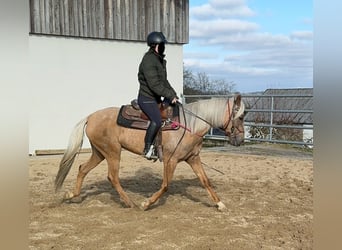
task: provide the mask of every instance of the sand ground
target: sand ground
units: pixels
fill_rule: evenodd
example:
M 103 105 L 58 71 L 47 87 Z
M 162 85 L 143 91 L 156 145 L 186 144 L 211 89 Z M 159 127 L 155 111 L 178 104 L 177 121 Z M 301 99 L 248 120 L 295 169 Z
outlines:
M 137 208 L 125 208 L 118 195 L 107 179 L 107 164 L 103 162 L 88 174 L 83 185 L 80 204 L 61 202 L 65 191 L 73 189 L 79 164 L 87 160 L 89 153 L 80 154 L 65 181 L 61 192 L 54 193 L 53 182 L 57 172 L 61 155 L 45 156 L 31 156 L 29 160 L 29 205 L 30 209 L 29 226 L 29 249 L 167 249 L 313 249 L 313 162 L 312 153 L 297 149 L 269 145 L 267 146 L 246 146 L 238 147 L 204 148 L 200 154 L 207 174 L 218 195 L 228 208 L 224 213 L 218 211 L 190 167 L 183 162 L 178 165 L 172 182 L 168 191 L 151 209 L 144 211 Z M 120 171 L 121 184 L 133 201 L 139 204 L 160 188 L 163 167 L 161 162 L 153 163 L 139 156 L 123 150 Z

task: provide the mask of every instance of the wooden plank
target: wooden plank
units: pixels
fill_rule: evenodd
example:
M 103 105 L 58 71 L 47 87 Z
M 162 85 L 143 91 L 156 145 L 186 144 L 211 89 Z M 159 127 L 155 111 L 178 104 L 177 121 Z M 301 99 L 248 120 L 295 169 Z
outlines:
M 185 43 L 189 43 L 189 0 L 185 0 L 185 6 L 183 10 L 184 14 L 182 15 L 184 16 L 183 21 L 183 29 L 184 27 L 183 34 L 183 38 L 182 42 Z
M 75 25 L 77 22 L 77 15 L 78 17 L 76 6 L 75 8 L 75 4 L 78 2 L 73 0 L 69 2 L 69 8 L 68 12 L 69 18 L 69 34 L 73 36 L 76 36 Z M 76 8 L 76 12 L 75 14 L 75 10 Z
M 130 4 L 129 0 L 125 0 L 124 11 L 125 15 L 123 16 L 125 16 L 125 20 L 124 24 L 125 28 L 125 34 L 124 39 L 129 40 L 131 36 L 130 33 L 130 17 L 132 14 L 130 8 Z
M 84 28 L 83 11 L 83 1 L 81 0 L 77 0 L 78 2 L 78 22 L 79 36 L 84 36 L 84 30 L 83 32 Z
M 160 12 L 161 14 L 160 7 L 160 0 L 158 0 L 158 3 L 154 3 L 153 6 L 153 12 L 152 27 L 153 27 L 152 29 L 156 31 L 161 31 L 161 20 L 160 22 L 161 17 Z
M 146 17 L 145 2 L 143 1 L 138 1 L 137 10 L 137 22 L 138 24 L 136 28 L 138 33 L 137 41 L 138 40 L 146 40 L 146 29 L 145 25 Z
M 88 33 L 87 37 L 95 37 L 95 27 L 96 23 L 95 6 L 95 1 L 91 0 L 89 0 L 87 6 L 87 10 L 89 14 L 88 15 L 88 28 L 89 26 Z
M 43 0 L 39 0 L 39 13 L 41 21 L 40 20 L 41 24 L 41 33 L 46 33 L 46 29 L 45 27 L 46 23 L 45 22 L 45 10 L 44 5 L 45 7 L 45 1 Z
M 34 16 L 34 0 L 30 0 L 29 3 L 30 19 L 30 32 L 33 32 L 31 33 L 35 32 L 35 28 L 34 27 L 35 23 Z
M 121 14 L 121 31 L 122 31 L 121 35 L 121 39 L 128 39 L 127 22 L 128 22 L 127 19 L 128 19 L 126 10 L 127 10 L 126 6 L 127 2 L 127 0 L 121 0 L 120 12 Z
M 82 0 L 82 28 L 83 28 L 82 31 L 82 36 L 85 36 L 85 38 L 88 34 L 87 16 L 87 0 Z
M 54 1 L 52 2 L 53 4 L 53 34 L 55 34 L 60 35 L 61 31 L 60 22 L 60 6 L 59 1 Z
M 113 1 L 111 0 L 106 0 L 104 3 L 105 22 L 105 37 L 110 39 L 114 38 L 113 27 Z
M 40 11 L 39 0 L 33 0 L 29 3 L 31 3 L 31 11 L 32 19 L 30 20 L 34 21 L 31 23 L 31 28 L 33 33 L 41 33 L 41 26 Z
M 169 41 L 174 42 L 175 40 L 175 20 L 176 16 L 175 9 L 175 0 L 170 0 L 169 17 L 170 22 L 169 23 L 169 33 L 168 31 L 169 36 L 168 37 Z
M 45 150 L 35 150 L 35 155 L 39 156 L 48 155 L 56 155 L 65 154 L 63 153 L 67 150 L 65 149 L 49 149 Z M 82 149 L 81 148 L 80 153 L 91 153 L 91 148 L 84 148 L 86 149 Z
M 101 0 L 99 2 L 98 0 L 97 11 L 97 18 L 98 32 L 98 36 L 101 38 L 106 38 L 105 33 L 105 23 L 104 6 L 104 2 L 105 1 Z
M 46 0 L 45 3 L 44 7 L 45 15 L 45 32 L 46 34 L 50 34 L 51 32 L 51 19 L 52 21 L 51 15 L 50 0 Z
M 115 15 L 114 22 L 114 28 L 115 36 L 114 34 L 115 39 L 122 39 L 122 34 L 121 17 L 121 0 L 116 0 L 116 3 L 114 11 Z
M 146 0 L 145 3 L 145 14 L 146 12 L 145 19 L 145 25 L 147 34 L 148 34 L 153 31 L 154 31 L 153 22 L 153 0 Z
M 180 39 L 181 31 L 181 22 L 182 18 L 181 14 L 182 6 L 182 0 L 181 0 L 174 2 L 175 6 L 175 23 L 174 36 L 174 40 L 175 42 L 179 42 L 181 38 Z
M 169 6 L 168 1 L 161 1 L 160 4 L 160 10 L 161 8 L 160 15 L 160 29 L 166 37 L 168 40 L 169 34 L 168 26 L 169 24 Z
M 130 0 L 130 11 L 131 9 L 130 18 L 130 25 L 129 23 L 130 29 L 130 35 L 129 39 L 132 40 L 137 40 L 138 32 L 138 23 L 137 19 L 138 13 L 137 5 L 138 7 L 137 1 L 133 0 Z
M 65 24 L 64 15 L 65 17 L 64 8 L 64 2 L 60 0 L 59 3 L 59 10 L 60 8 L 59 16 L 60 28 L 60 32 L 59 34 L 61 35 L 65 35 Z
M 53 34 L 54 30 L 54 9 L 53 0 L 50 0 L 49 3 L 49 14 L 50 16 L 49 21 L 50 23 L 49 22 L 50 33 Z
M 63 24 L 64 22 L 64 33 L 62 34 L 66 35 L 70 35 L 70 29 L 69 25 L 70 27 L 69 20 L 69 0 L 64 0 L 63 7 L 64 19 Z

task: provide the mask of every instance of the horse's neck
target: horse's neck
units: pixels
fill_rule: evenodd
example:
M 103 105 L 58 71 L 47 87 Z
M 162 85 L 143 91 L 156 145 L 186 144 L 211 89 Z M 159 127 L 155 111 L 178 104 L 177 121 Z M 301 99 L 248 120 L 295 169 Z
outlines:
M 210 110 L 206 109 L 209 107 L 197 107 L 196 112 L 193 108 L 189 110 L 191 111 L 185 113 L 185 122 L 186 127 L 190 128 L 191 132 L 195 134 L 204 136 L 209 130 L 210 128 L 214 126 L 214 127 L 217 126 L 216 121 L 215 123 L 213 112 L 214 112 L 218 111 L 216 109 Z

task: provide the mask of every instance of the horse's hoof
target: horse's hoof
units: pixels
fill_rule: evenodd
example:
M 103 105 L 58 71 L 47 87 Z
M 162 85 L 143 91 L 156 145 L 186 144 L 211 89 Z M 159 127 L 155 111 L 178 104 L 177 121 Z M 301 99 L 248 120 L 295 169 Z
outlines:
M 218 211 L 223 212 L 223 211 L 227 211 L 227 208 L 221 201 L 217 203 L 217 207 Z
M 147 210 L 149 206 L 147 201 L 145 201 L 141 203 L 140 207 L 143 211 Z
M 64 195 L 64 200 L 69 200 L 73 198 L 74 196 L 74 195 L 71 191 L 67 191 Z
M 72 198 L 69 200 L 71 203 L 81 203 L 83 200 L 84 199 L 80 196 L 76 196 Z
M 71 192 L 69 191 L 67 191 L 64 196 L 63 201 L 69 203 L 78 203 L 82 202 L 83 199 L 82 198 L 80 195 L 76 196 Z

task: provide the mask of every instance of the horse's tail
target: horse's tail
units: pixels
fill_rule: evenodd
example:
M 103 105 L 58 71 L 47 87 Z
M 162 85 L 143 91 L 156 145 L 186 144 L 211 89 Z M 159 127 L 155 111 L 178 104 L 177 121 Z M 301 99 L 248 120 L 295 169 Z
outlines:
M 86 126 L 87 122 L 87 118 L 84 118 L 84 119 L 77 123 L 74 128 L 70 136 L 69 143 L 67 148 L 59 165 L 59 170 L 55 179 L 55 190 L 56 192 L 61 188 L 66 177 L 69 172 L 77 154 L 78 154 L 81 149 L 83 141 L 85 124 Z

